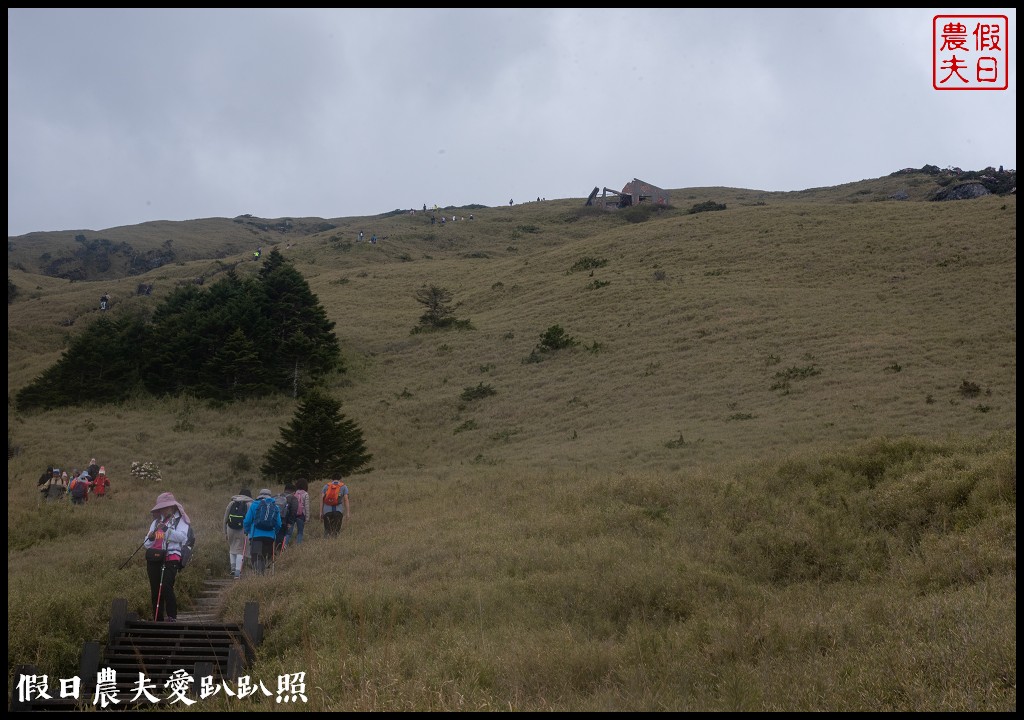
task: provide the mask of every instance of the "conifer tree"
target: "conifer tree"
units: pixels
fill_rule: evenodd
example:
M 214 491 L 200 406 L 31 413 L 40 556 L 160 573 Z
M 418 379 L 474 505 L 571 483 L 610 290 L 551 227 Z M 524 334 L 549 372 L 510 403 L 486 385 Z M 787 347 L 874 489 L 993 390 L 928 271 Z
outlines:
M 192 284 L 175 289 L 155 311 L 147 331 L 144 346 L 139 353 L 143 364 L 143 381 L 148 391 L 155 395 L 175 394 L 192 389 L 198 384 L 200 371 L 207 357 L 203 348 L 207 342 L 216 343 L 216 338 L 204 338 L 207 294 Z
M 19 409 L 41 408 L 49 409 L 80 404 L 99 404 L 119 401 L 127 398 L 139 383 L 140 371 L 136 348 L 141 344 L 144 331 L 142 320 L 134 316 L 126 316 L 116 320 L 105 316 L 98 319 L 73 341 L 57 362 L 16 394 L 16 403 Z
M 330 477 L 335 471 L 346 477 L 367 465 L 373 456 L 367 452 L 361 429 L 340 411 L 341 403 L 320 390 L 307 395 L 286 427 L 281 428 L 281 439 L 270 448 L 260 469 L 264 476 L 283 482 L 304 478 L 312 483 Z
M 267 359 L 276 384 L 283 389 L 288 388 L 294 397 L 298 397 L 317 380 L 329 372 L 343 369 L 338 341 L 333 331 L 335 323 L 328 319 L 325 311 L 301 274 L 275 249 L 272 250 L 259 274 L 265 296 L 266 317 L 270 325 L 268 344 L 275 349 L 273 355 Z
M 149 322 L 136 317 L 118 325 L 105 316 L 84 331 L 59 361 L 18 393 L 17 402 L 21 408 L 52 408 L 75 404 L 114 402 L 125 398 L 140 385 L 156 396 L 185 393 L 225 401 L 283 390 L 298 398 L 330 372 L 343 370 L 340 349 L 332 322 L 301 274 L 275 249 L 268 256 L 257 278 L 240 278 L 233 270 L 206 290 L 191 284 L 177 288 L 155 309 Z
M 451 307 L 452 293 L 447 289 L 432 285 L 428 286 L 424 285 L 415 294 L 415 300 L 425 306 L 426 310 L 419 320 L 421 326 L 433 329 L 445 328 L 451 326 L 455 321 L 453 308 Z
M 237 327 L 224 343 L 223 347 L 217 349 L 210 361 L 204 365 L 201 374 L 203 382 L 199 394 L 204 397 L 228 401 L 267 394 L 273 388 L 266 382 L 264 369 L 255 346 Z

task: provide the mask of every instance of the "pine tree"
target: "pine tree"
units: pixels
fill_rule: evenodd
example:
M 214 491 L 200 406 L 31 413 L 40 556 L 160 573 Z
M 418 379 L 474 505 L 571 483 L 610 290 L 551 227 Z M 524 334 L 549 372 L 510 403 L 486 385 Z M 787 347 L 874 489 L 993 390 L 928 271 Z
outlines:
M 304 278 L 278 251 L 272 250 L 259 274 L 266 300 L 264 305 L 271 327 L 267 345 L 275 349 L 273 356 L 269 358 L 270 370 L 278 387 L 290 389 L 293 397 L 301 395 L 321 377 L 334 370 L 341 371 L 343 367 L 337 338 L 333 331 L 335 323 L 328 319 L 326 312 Z
M 228 338 L 222 347 L 216 350 L 212 359 L 204 365 L 201 372 L 202 384 L 199 395 L 205 397 L 227 401 L 268 394 L 273 388 L 266 382 L 262 364 L 255 346 L 244 334 L 241 329 L 236 329 Z
M 312 483 L 330 477 L 335 471 L 346 477 L 367 465 L 373 456 L 367 452 L 361 429 L 340 412 L 341 402 L 321 392 L 313 392 L 304 398 L 289 425 L 281 429 L 281 439 L 268 451 L 264 462 L 260 469 L 264 476 L 283 482 L 304 478 Z
M 419 320 L 423 328 L 437 329 L 449 327 L 455 322 L 454 311 L 451 306 L 452 294 L 447 289 L 432 285 L 428 286 L 424 285 L 415 294 L 415 300 L 425 306 L 426 310 Z
M 114 402 L 123 399 L 140 386 L 157 396 L 187 393 L 224 402 L 284 390 L 296 398 L 315 387 L 326 374 L 344 369 L 334 325 L 303 277 L 277 250 L 272 250 L 257 278 L 240 278 L 233 270 L 207 290 L 190 285 L 177 288 L 154 310 L 151 320 L 136 318 L 116 324 L 106 316 L 85 331 L 58 363 L 18 393 L 17 403 L 20 408 L 52 408 L 75 404 Z
M 49 409 L 80 404 L 100 404 L 120 401 L 128 397 L 138 386 L 140 375 L 138 357 L 135 349 L 141 344 L 144 331 L 143 321 L 137 316 L 124 316 L 116 321 L 104 315 L 88 327 L 81 335 L 74 339 L 58 361 L 16 394 L 16 404 L 19 409 L 41 408 Z
M 175 394 L 193 389 L 198 383 L 201 368 L 208 357 L 204 349 L 208 343 L 216 343 L 216 338 L 211 339 L 203 335 L 208 294 L 192 284 L 175 289 L 156 309 L 146 333 L 146 342 L 140 354 L 143 370 L 143 381 L 148 391 L 155 395 Z

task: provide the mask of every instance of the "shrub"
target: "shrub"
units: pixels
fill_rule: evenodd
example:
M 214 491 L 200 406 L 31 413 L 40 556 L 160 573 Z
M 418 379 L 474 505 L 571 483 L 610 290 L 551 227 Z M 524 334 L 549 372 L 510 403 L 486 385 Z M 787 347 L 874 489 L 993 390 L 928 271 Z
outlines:
M 553 325 L 546 330 L 541 336 L 537 348 L 540 352 L 553 352 L 561 349 L 575 346 L 579 344 L 579 341 L 567 334 L 561 326 L 557 325 Z
M 713 201 L 705 201 L 707 202 L 698 203 L 692 206 L 688 212 L 688 214 L 694 214 L 702 212 L 726 210 L 726 205 L 717 203 Z
M 144 480 L 158 481 L 162 480 L 159 467 L 155 463 L 148 461 L 144 462 L 132 461 L 130 468 L 130 474 L 137 479 Z
M 980 394 L 981 390 L 980 386 L 977 383 L 964 379 L 959 390 L 960 394 L 967 398 L 972 398 L 976 397 Z
M 481 383 L 474 387 L 465 387 L 459 398 L 465 401 L 470 401 L 483 398 L 494 395 L 498 392 L 489 384 Z
M 657 213 L 670 209 L 668 206 L 661 206 L 647 203 L 625 208 L 620 212 L 620 216 L 628 222 L 634 224 L 644 222 L 648 220 Z
M 579 259 L 570 269 L 571 272 L 593 269 L 603 267 L 608 263 L 607 259 L 588 257 L 590 256 Z

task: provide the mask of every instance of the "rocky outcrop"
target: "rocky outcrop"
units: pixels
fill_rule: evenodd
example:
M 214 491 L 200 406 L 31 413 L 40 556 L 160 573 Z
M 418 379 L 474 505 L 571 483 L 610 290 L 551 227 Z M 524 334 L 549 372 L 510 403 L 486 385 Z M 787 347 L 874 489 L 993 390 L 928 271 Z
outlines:
M 945 188 L 938 192 L 932 199 L 936 201 L 957 200 L 972 199 L 992 194 L 981 182 L 968 182 L 951 187 Z

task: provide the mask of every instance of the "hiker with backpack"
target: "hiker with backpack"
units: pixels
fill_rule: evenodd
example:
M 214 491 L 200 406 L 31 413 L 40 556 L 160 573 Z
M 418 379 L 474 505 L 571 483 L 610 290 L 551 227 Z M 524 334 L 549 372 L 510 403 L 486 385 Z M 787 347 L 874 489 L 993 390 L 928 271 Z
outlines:
M 350 518 L 349 489 L 342 480 L 340 473 L 335 473 L 331 480 L 322 488 L 321 516 L 323 520 L 325 537 L 337 537 L 341 532 L 343 521 L 346 517 Z
M 52 468 L 50 477 L 46 483 L 39 485 L 39 489 L 43 498 L 48 501 L 55 501 L 63 498 L 67 488 L 65 479 L 67 473 L 62 474 L 60 468 Z
M 189 539 L 191 522 L 183 507 L 169 491 L 159 495 L 151 511 L 153 519 L 143 545 L 146 549 L 147 572 L 150 584 L 154 621 L 176 622 L 177 609 L 174 587 L 177 572 L 182 566 L 184 548 Z
M 233 496 L 225 509 L 224 522 L 225 538 L 229 548 L 229 560 L 231 571 L 235 579 L 240 578 L 244 562 L 246 535 L 244 529 L 244 521 L 250 506 L 253 502 L 249 488 L 241 488 L 239 493 Z
M 285 542 L 297 517 L 298 509 L 298 501 L 294 494 L 295 487 L 291 482 L 284 484 L 284 491 L 275 498 L 281 517 L 282 523 L 275 540 L 274 550 L 276 554 L 281 554 L 284 548 Z
M 294 542 L 299 544 L 303 543 L 304 527 L 306 519 L 309 515 L 309 506 L 308 481 L 302 477 L 295 482 L 295 490 L 294 495 L 298 504 L 298 508 L 294 524 L 292 525 L 292 529 L 298 532 Z M 289 533 L 288 541 L 292 542 L 292 533 Z
M 243 529 L 249 540 L 250 554 L 253 570 L 258 574 L 262 575 L 273 558 L 274 543 L 281 526 L 282 521 L 278 507 L 269 489 L 264 488 L 260 490 L 256 500 L 251 504 L 243 522 Z
M 67 497 L 71 481 L 68 473 L 66 470 L 61 472 L 59 482 L 58 492 L 54 493 L 54 499 L 60 500 Z
M 72 504 L 77 505 L 85 504 L 88 498 L 88 494 L 92 486 L 89 473 L 84 471 L 72 480 L 69 487 L 69 492 Z

